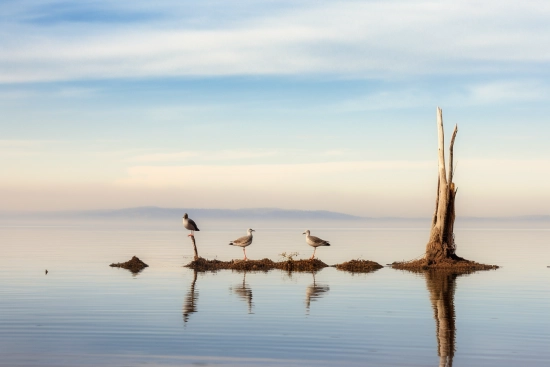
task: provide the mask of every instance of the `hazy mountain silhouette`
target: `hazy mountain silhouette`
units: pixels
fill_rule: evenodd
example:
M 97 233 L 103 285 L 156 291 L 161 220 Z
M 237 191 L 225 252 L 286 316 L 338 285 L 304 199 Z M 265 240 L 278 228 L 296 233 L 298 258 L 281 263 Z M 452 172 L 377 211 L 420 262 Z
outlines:
M 149 220 L 161 220 L 181 218 L 184 213 L 189 213 L 192 218 L 199 219 L 246 219 L 269 220 L 336 220 L 349 221 L 358 220 L 373 222 L 408 222 L 431 223 L 431 217 L 417 217 L 413 218 L 401 217 L 366 217 L 356 216 L 344 213 L 322 210 L 290 210 L 275 208 L 223 209 L 175 208 L 149 207 L 140 207 L 117 209 L 66 211 L 32 212 L 0 212 L 0 218 L 8 219 L 27 218 L 54 219 L 123 219 L 134 220 L 138 219 Z M 488 223 L 504 223 L 509 222 L 522 223 L 550 223 L 550 215 L 526 215 L 524 216 L 494 217 L 474 217 L 458 216 L 457 223 L 464 222 L 481 224 Z
M 342 213 L 321 210 L 317 211 L 288 210 L 271 208 L 235 209 L 237 210 L 224 209 L 171 208 L 150 207 L 138 207 L 134 208 L 129 208 L 109 210 L 63 211 L 51 212 L 34 212 L 2 213 L 2 217 L 34 217 L 39 216 L 45 218 L 102 219 L 102 218 L 117 219 L 158 219 L 179 218 L 183 216 L 183 213 L 188 213 L 194 218 L 223 219 L 245 219 L 249 218 L 262 219 L 320 219 L 343 220 L 359 220 L 365 218 Z

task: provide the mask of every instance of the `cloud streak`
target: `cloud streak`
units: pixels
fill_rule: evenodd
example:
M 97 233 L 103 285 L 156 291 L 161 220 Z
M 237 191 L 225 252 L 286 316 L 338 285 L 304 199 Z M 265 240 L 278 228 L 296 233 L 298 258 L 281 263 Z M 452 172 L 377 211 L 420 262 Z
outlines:
M 285 75 L 327 73 L 344 76 L 382 77 L 397 73 L 401 75 L 525 70 L 545 65 L 550 59 L 550 5 L 546 2 L 489 1 L 482 4 L 471 0 L 458 3 L 449 1 L 327 2 L 296 9 L 282 7 L 276 12 L 259 12 L 219 28 L 213 25 L 216 19 L 210 19 L 207 27 L 197 27 L 191 22 L 179 26 L 167 20 L 151 20 L 140 23 L 110 22 L 93 27 L 73 22 L 49 26 L 19 22 L 8 22 L 0 28 L 2 53 L 0 57 L 0 82 L 5 83 L 81 79 L 180 76 L 261 75 Z M 160 11 L 169 11 L 161 6 Z M 9 34 L 18 34 L 15 39 Z

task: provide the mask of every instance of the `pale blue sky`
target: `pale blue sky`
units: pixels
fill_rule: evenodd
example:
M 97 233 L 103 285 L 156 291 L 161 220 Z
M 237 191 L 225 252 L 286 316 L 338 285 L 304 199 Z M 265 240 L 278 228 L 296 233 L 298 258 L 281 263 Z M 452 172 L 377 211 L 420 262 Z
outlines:
M 433 210 L 436 170 L 435 106 L 442 106 L 448 135 L 456 122 L 459 126 L 456 148 L 460 212 L 470 216 L 548 214 L 550 175 L 549 120 L 550 3 L 543 1 L 301 1 L 204 1 L 200 2 L 144 1 L 6 1 L 0 2 L 0 149 L 2 210 L 48 210 L 114 208 L 145 205 L 217 208 L 271 207 L 333 210 L 368 216 L 429 216 Z

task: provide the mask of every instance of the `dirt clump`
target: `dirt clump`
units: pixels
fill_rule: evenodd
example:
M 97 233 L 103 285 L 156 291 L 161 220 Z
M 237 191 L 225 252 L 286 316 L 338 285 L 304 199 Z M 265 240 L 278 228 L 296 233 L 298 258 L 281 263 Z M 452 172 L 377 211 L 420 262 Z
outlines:
M 338 270 L 346 271 L 351 272 L 355 272 L 360 273 L 358 272 L 366 273 L 375 271 L 379 269 L 383 268 L 383 266 L 376 262 L 368 260 L 364 260 L 354 259 L 356 260 L 351 260 L 343 263 L 334 265 Z
M 276 263 L 275 264 L 277 269 L 289 271 L 297 271 L 312 272 L 317 271 L 326 267 L 328 267 L 328 265 L 320 260 L 316 259 L 301 259 L 299 260 L 290 259 Z
M 321 261 L 316 259 L 310 260 L 297 260 L 291 259 L 279 262 L 275 262 L 269 259 L 265 258 L 261 260 L 232 260 L 228 261 L 212 260 L 208 260 L 201 257 L 184 266 L 201 272 L 206 271 L 215 271 L 224 269 L 242 271 L 268 271 L 274 269 L 278 269 L 290 271 L 316 271 L 328 266 L 328 265 Z
M 396 262 L 391 264 L 392 268 L 397 269 L 414 271 L 437 270 L 442 270 L 462 272 L 470 272 L 482 270 L 494 270 L 499 268 L 500 266 L 483 264 L 461 258 L 455 255 L 454 258 L 443 259 L 435 263 L 431 263 L 425 258 L 410 261 Z
M 149 266 L 138 258 L 139 257 L 133 256 L 129 261 L 122 263 L 113 263 L 109 265 L 112 267 L 118 267 L 123 268 L 129 270 L 133 273 L 138 273 L 145 268 Z
M 249 271 L 267 271 L 273 269 L 275 263 L 269 259 L 265 258 L 261 260 L 232 260 L 230 269 L 234 270 Z
M 208 271 L 214 271 L 226 269 L 230 270 L 253 271 L 267 271 L 275 268 L 275 264 L 272 260 L 265 258 L 261 260 L 232 260 L 228 261 L 214 260 L 208 260 L 201 257 L 184 266 L 201 272 Z

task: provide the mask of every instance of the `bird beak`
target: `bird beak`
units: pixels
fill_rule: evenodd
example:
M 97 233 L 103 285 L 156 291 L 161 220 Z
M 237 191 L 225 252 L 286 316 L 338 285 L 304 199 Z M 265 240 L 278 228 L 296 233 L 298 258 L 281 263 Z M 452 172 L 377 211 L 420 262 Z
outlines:
M 301 234 L 306 234 L 306 232 L 305 232 Z

